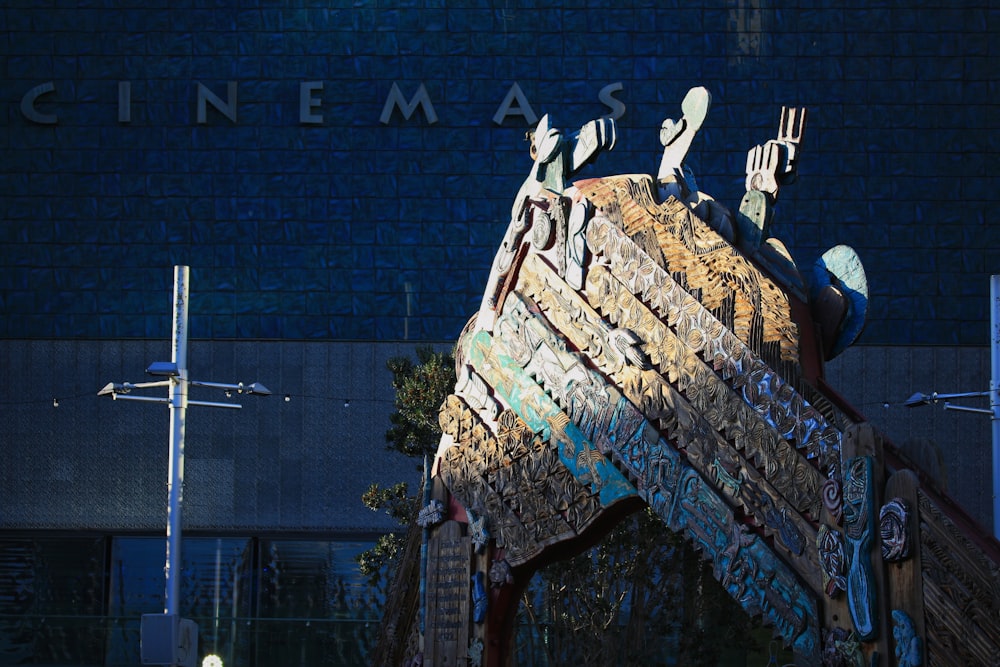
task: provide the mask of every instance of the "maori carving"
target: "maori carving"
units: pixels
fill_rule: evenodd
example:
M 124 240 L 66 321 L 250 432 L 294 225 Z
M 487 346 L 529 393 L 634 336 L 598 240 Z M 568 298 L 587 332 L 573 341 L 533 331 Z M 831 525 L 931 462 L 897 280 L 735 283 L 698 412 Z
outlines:
M 491 538 L 489 531 L 486 526 L 486 517 L 476 515 L 472 510 L 468 509 L 466 510 L 469 520 L 469 536 L 476 553 L 482 553 Z
M 566 179 L 592 160 L 603 150 L 612 150 L 616 139 L 616 131 L 613 119 L 605 118 L 589 121 L 579 132 L 567 136 L 560 130 L 549 125 L 549 117 L 545 114 L 531 135 L 531 155 L 534 162 L 514 201 L 509 225 L 493 263 L 477 320 L 479 328 L 491 330 L 494 310 L 502 305 L 501 293 L 503 282 L 510 272 L 525 235 L 532 224 L 532 207 L 528 202 L 551 193 L 559 195 L 566 189 Z M 547 218 L 539 220 L 543 228 L 549 222 Z
M 775 488 L 799 510 L 818 518 L 820 473 L 794 451 L 793 447 L 754 405 L 746 401 L 698 359 L 696 352 L 666 325 L 658 319 L 627 289 L 602 267 L 593 267 L 586 292 L 594 304 L 614 321 L 635 331 L 643 340 L 651 360 L 669 381 L 677 384 L 679 390 L 688 397 L 696 410 L 761 469 Z M 690 327 L 686 331 L 687 340 L 696 345 L 706 337 L 699 334 L 705 329 Z
M 769 226 L 773 213 L 773 206 L 778 194 L 780 185 L 793 183 L 795 177 L 799 150 L 804 134 L 807 110 L 782 107 L 777 139 L 756 146 L 748 152 L 746 167 L 746 194 L 742 201 L 737 218 L 741 240 L 749 249 L 757 248 L 769 235 Z
M 511 570 L 511 566 L 509 562 L 503 559 L 499 559 L 493 561 L 489 571 L 489 578 L 492 587 L 500 587 L 513 583 L 513 578 Z
M 864 659 L 859 642 L 854 633 L 839 627 L 824 631 L 824 641 L 822 657 L 822 663 L 824 667 L 864 667 Z
M 882 559 L 889 562 L 903 560 L 909 556 L 910 548 L 910 511 L 909 504 L 903 498 L 894 498 L 881 507 L 879 520 Z
M 798 358 L 798 328 L 791 316 L 790 304 L 784 292 L 735 248 L 679 201 L 671 197 L 661 204 L 657 200 L 651 179 L 644 177 L 619 176 L 576 184 L 582 193 L 600 208 L 613 205 L 622 211 L 621 229 L 629 237 L 641 232 L 651 232 L 657 240 L 663 270 L 682 279 L 681 288 L 687 292 L 700 291 L 702 304 L 743 342 L 760 353 L 765 343 L 772 343 L 778 346 L 780 360 L 796 362 Z M 618 202 L 627 200 L 627 206 Z
M 488 604 L 488 597 L 485 585 L 485 577 L 483 572 L 479 571 L 474 574 L 472 580 L 473 621 L 479 625 L 485 621 Z
M 923 581 L 926 659 L 928 664 L 957 665 L 997 665 L 1000 654 L 1000 569 L 997 562 L 989 560 L 977 546 L 970 541 L 926 494 L 918 492 L 920 527 L 920 552 Z
M 502 341 L 496 340 L 487 332 L 479 331 L 467 341 L 468 349 L 467 355 L 477 370 L 491 383 L 507 404 L 511 406 L 532 431 L 538 433 L 555 448 L 562 463 L 578 479 L 585 479 L 593 492 L 598 494 L 603 508 L 623 498 L 635 496 L 635 488 L 602 456 L 600 462 L 590 456 L 593 446 L 572 422 L 564 423 L 558 406 L 514 359 Z M 581 466 L 578 462 L 582 456 L 586 464 Z
M 808 647 L 815 647 L 816 637 L 808 637 L 809 617 L 816 605 L 780 562 L 764 550 L 761 538 L 744 532 L 730 510 L 691 467 L 681 462 L 668 443 L 660 439 L 633 404 L 595 373 L 584 368 L 556 339 L 539 316 L 531 312 L 517 291 L 507 298 L 503 313 L 496 323 L 497 332 L 520 341 L 536 341 L 532 352 L 521 360 L 525 368 L 546 387 L 558 391 L 560 378 L 570 377 L 570 390 L 562 394 L 562 404 L 586 438 L 592 440 L 600 451 L 611 456 L 639 481 L 640 494 L 670 527 L 688 532 L 715 566 L 717 576 L 728 587 L 739 592 L 734 596 L 753 613 L 761 613 L 770 619 L 791 644 L 797 641 Z M 804 555 L 804 539 L 787 509 L 779 509 L 771 496 L 760 489 L 767 484 L 753 468 L 744 468 L 742 474 L 752 480 L 753 493 L 741 494 L 739 499 L 764 520 L 794 556 Z M 700 434 L 688 438 L 689 461 L 701 461 L 703 472 L 723 454 L 709 426 L 688 428 Z M 755 600 L 748 592 L 757 586 L 758 580 L 768 582 Z M 649 471 L 643 461 L 660 461 L 661 467 Z M 801 572 L 815 571 L 815 567 L 803 566 Z M 663 479 L 663 470 L 673 474 L 670 479 Z M 697 415 L 688 409 L 691 420 L 698 421 Z M 673 459 L 670 465 L 662 466 L 664 459 Z M 717 452 L 714 458 L 701 449 Z
M 923 657 L 922 644 L 920 638 L 915 631 L 912 619 L 902 610 L 894 609 L 891 613 L 894 622 L 892 632 L 895 644 L 894 652 L 898 662 L 899 667 L 920 667 L 923 663 Z
M 470 405 L 478 410 L 483 411 L 488 419 L 495 419 L 500 411 L 500 406 L 490 395 L 489 389 L 485 382 L 469 365 L 465 364 L 460 367 L 456 384 L 456 393 L 461 394 Z
M 742 398 L 785 438 L 804 451 L 808 458 L 819 458 L 824 470 L 839 470 L 840 432 L 834 427 L 778 374 L 774 371 L 744 342 L 711 314 L 665 271 L 605 218 L 596 215 L 588 227 L 588 243 L 595 255 L 599 253 L 609 262 L 608 271 L 633 295 L 649 306 L 658 318 L 662 318 L 694 352 L 699 353 Z M 588 298 L 598 303 L 605 298 L 600 291 L 613 284 L 604 280 L 592 288 L 588 280 Z M 661 355 L 646 347 L 654 364 Z M 614 313 L 606 313 L 615 321 Z M 671 352 L 669 345 L 663 352 Z
M 688 457 L 702 475 L 716 480 L 719 488 L 726 491 L 763 525 L 776 533 L 781 543 L 795 556 L 803 556 L 805 544 L 803 532 L 812 530 L 762 478 L 758 471 L 732 452 L 725 442 L 715 431 L 728 427 L 723 423 L 706 424 L 700 415 L 712 415 L 712 411 L 702 406 L 690 406 L 654 372 L 622 374 L 625 394 L 630 400 L 626 409 L 617 409 L 614 414 L 624 416 L 628 423 L 642 423 L 644 417 L 659 420 L 669 439 L 677 438 L 678 446 L 687 450 Z M 526 368 L 556 369 L 550 372 L 531 373 L 547 388 L 557 393 L 569 377 L 572 396 L 563 396 L 561 401 L 584 432 L 604 452 L 616 455 L 617 443 L 601 441 L 621 429 L 613 429 L 611 410 L 596 410 L 594 406 L 619 404 L 620 393 L 597 374 L 586 369 L 574 355 L 568 353 L 563 346 L 537 345 L 533 358 L 525 361 Z M 554 338 L 541 317 L 530 312 L 527 303 L 517 292 L 507 299 L 504 313 L 497 324 L 498 332 L 521 331 L 521 339 L 543 340 Z M 702 394 L 694 390 L 716 377 L 698 361 L 694 361 L 706 377 L 703 381 L 696 377 L 690 382 L 689 392 L 696 397 Z M 521 281 L 531 281 L 537 271 L 544 272 L 544 268 L 529 261 L 524 268 Z M 580 340 L 590 357 L 600 361 L 602 351 L 586 349 L 586 341 Z M 655 394 L 642 387 L 642 382 L 658 385 L 660 390 Z M 546 284 L 556 286 L 559 279 L 550 274 Z M 640 471 L 631 470 L 642 484 L 645 480 Z M 723 392 L 737 402 L 735 396 L 720 383 Z M 817 570 L 803 564 L 803 570 Z M 657 396 L 665 402 L 655 403 Z M 565 333 L 571 341 L 575 336 Z
M 824 588 L 828 596 L 834 597 L 847 589 L 846 577 L 847 557 L 843 536 L 839 531 L 824 524 L 820 528 L 817 535 L 817 545 L 820 560 L 823 571 Z
M 845 467 L 844 484 L 844 513 L 846 544 L 848 555 L 847 599 L 849 609 L 857 635 L 863 642 L 871 639 L 877 634 L 878 626 L 876 594 L 870 553 L 873 543 L 874 505 L 872 485 L 872 460 L 870 456 L 858 456 L 848 460 Z
M 842 516 L 842 498 L 841 487 L 838 481 L 834 478 L 830 478 L 823 482 L 821 490 L 823 504 L 834 520 L 839 523 Z
M 484 645 L 481 639 L 478 638 L 471 642 L 468 651 L 469 665 L 472 667 L 481 667 L 483 660 Z
M 510 224 L 494 263 L 478 314 L 464 330 L 457 353 L 459 380 L 439 413 L 443 434 L 434 469 L 452 498 L 421 513 L 420 522 L 433 523 L 461 504 L 469 521 L 467 531 L 456 525 L 462 514 L 429 532 L 438 558 L 451 559 L 440 571 L 456 574 L 436 587 L 438 608 L 471 610 L 475 636 L 492 638 L 487 645 L 473 642 L 467 627 L 439 623 L 430 642 L 429 662 L 437 656 L 492 663 L 513 594 L 549 546 L 577 537 L 643 499 L 669 528 L 695 545 L 727 592 L 750 614 L 762 616 L 805 664 L 868 666 L 894 648 L 899 665 L 944 664 L 1000 664 L 1000 566 L 969 541 L 928 497 L 918 493 L 919 513 L 895 498 L 875 514 L 874 458 L 865 455 L 842 460 L 843 430 L 857 419 L 821 382 L 822 363 L 856 338 L 866 304 L 867 284 L 854 251 L 835 248 L 816 263 L 809 290 L 786 248 L 767 234 L 777 190 L 793 180 L 805 123 L 805 110 L 783 109 L 777 138 L 749 151 L 746 194 L 734 232 L 730 213 L 698 190 L 683 161 L 711 103 L 707 90 L 694 88 L 682 104 L 683 119 L 662 125 L 663 156 L 658 176 L 616 176 L 567 184 L 570 175 L 616 140 L 613 122 L 595 120 L 568 136 L 542 120 L 532 137 L 532 168 L 512 206 Z M 876 519 L 884 561 L 920 557 L 883 573 L 872 567 Z M 820 627 L 843 616 L 845 604 L 854 629 Z M 887 636 L 890 603 L 894 642 Z
M 419 512 L 416 521 L 421 527 L 427 528 L 441 523 L 445 519 L 444 506 L 439 500 L 431 500 L 429 504 L 422 508 Z
M 458 397 L 453 395 L 446 400 L 442 413 L 442 427 L 460 444 L 447 450 L 440 463 L 440 476 L 454 497 L 475 513 L 473 523 L 481 524 L 487 521 L 495 528 L 497 545 L 506 548 L 506 557 L 513 564 L 523 563 L 539 553 L 545 545 L 574 537 L 595 518 L 599 510 L 597 501 L 583 484 L 574 478 L 558 460 L 557 456 L 510 410 L 502 413 L 496 425 L 496 434 L 485 427 L 476 414 Z M 470 525 L 470 537 L 475 541 L 476 530 Z M 458 429 L 464 424 L 466 428 L 464 437 Z
M 680 121 L 665 119 L 662 124 L 660 132 L 660 142 L 665 147 L 657 175 L 658 180 L 662 182 L 671 179 L 683 179 L 682 165 L 694 138 L 707 116 L 711 103 L 711 95 L 707 89 L 700 87 L 691 89 L 684 98 L 681 108 L 684 115 Z
M 586 265 L 586 256 L 587 252 L 585 236 L 586 226 L 590 211 L 590 205 L 585 199 L 573 205 L 568 222 L 566 245 L 566 265 L 565 278 L 567 283 L 575 289 L 581 289 L 584 281 L 584 269 Z

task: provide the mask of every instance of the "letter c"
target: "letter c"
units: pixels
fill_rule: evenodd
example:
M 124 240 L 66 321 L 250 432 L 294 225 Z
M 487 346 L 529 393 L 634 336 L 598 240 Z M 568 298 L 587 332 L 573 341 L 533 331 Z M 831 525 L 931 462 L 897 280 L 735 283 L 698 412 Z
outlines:
M 36 99 L 45 94 L 55 91 L 55 87 L 54 82 L 49 81 L 38 85 L 31 89 L 22 97 L 20 109 L 25 118 L 33 122 L 40 124 L 56 124 L 59 120 L 55 114 L 45 114 L 39 111 L 35 106 Z

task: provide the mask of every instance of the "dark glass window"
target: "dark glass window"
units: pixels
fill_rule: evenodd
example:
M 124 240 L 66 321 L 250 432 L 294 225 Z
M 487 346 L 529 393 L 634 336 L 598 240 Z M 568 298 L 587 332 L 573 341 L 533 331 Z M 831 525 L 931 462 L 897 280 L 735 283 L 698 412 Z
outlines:
M 98 665 L 103 663 L 103 641 L 102 618 L 104 605 L 105 539 L 97 537 L 28 537 L 0 539 L 0 664 Z

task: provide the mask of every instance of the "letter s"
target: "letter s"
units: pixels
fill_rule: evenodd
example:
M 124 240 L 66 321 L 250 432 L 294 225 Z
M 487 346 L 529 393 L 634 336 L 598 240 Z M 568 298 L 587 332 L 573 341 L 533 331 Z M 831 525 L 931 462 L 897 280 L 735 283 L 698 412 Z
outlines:
M 623 89 L 623 84 L 619 82 L 607 85 L 599 91 L 599 100 L 611 109 L 611 113 L 606 116 L 618 121 L 624 116 L 626 109 L 625 104 L 613 97 L 613 93 Z

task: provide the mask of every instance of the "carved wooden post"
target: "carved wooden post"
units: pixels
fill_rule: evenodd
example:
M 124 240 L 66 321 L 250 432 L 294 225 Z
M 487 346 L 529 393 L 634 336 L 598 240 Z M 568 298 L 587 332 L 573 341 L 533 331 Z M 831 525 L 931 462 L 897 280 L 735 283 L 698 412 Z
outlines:
M 427 571 L 425 662 L 436 667 L 466 666 L 466 656 L 460 652 L 468 637 L 470 586 L 470 541 L 463 533 L 463 525 L 451 519 L 436 528 L 428 544 L 429 562 L 435 564 Z
M 919 533 L 919 501 L 917 493 L 919 479 L 911 470 L 901 470 L 892 475 L 886 485 L 885 498 L 898 499 L 904 502 L 908 516 L 904 517 L 903 525 L 899 526 L 893 522 L 881 521 L 881 537 L 884 545 L 887 540 L 902 540 L 904 544 L 897 549 L 898 554 L 907 553 L 905 557 L 885 562 L 889 598 L 887 607 L 894 612 L 898 610 L 903 611 L 911 620 L 914 634 L 922 642 L 926 634 L 924 611 L 922 568 Z M 897 655 L 900 647 L 895 646 Z M 902 528 L 898 534 L 895 528 Z

